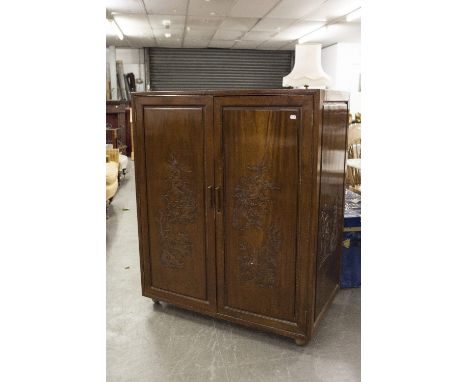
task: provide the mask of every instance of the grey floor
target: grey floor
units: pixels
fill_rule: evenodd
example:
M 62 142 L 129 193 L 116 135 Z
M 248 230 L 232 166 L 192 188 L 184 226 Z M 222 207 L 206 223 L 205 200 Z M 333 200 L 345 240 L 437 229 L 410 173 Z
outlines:
M 165 304 L 157 307 L 149 298 L 141 297 L 133 162 L 130 161 L 128 174 L 108 210 L 107 231 L 107 382 L 202 381 L 230 381 L 234 382 L 293 381 L 351 382 L 360 380 L 360 289 L 341 290 L 309 344 L 304 347 L 297 346 L 292 340 L 215 320 Z

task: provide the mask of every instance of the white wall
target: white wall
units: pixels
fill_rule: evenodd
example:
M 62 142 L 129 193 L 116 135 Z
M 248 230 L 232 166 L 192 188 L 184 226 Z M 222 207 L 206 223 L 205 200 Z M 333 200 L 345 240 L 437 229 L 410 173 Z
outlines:
M 144 82 L 140 84 L 136 83 L 136 91 L 144 91 L 145 74 L 144 63 L 144 53 L 143 49 L 133 48 L 115 48 L 115 60 L 124 62 L 123 63 L 124 74 L 130 73 L 134 73 L 136 81 L 139 78 Z M 106 50 L 106 62 L 112 64 L 112 56 L 108 47 Z
M 336 89 L 337 68 L 338 60 L 338 43 L 322 49 L 322 67 L 326 74 L 327 74 L 331 77 L 331 81 L 329 87 L 331 89 Z
M 360 111 L 360 80 L 361 66 L 360 43 L 337 43 L 322 50 L 322 66 L 325 72 L 333 78 L 329 88 L 332 89 L 350 92 L 350 110 L 353 114 Z

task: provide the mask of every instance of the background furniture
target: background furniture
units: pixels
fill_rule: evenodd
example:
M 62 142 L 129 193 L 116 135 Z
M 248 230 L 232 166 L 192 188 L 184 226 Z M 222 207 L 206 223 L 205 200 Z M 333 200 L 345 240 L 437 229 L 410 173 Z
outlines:
M 361 195 L 346 189 L 345 199 L 344 221 L 343 236 L 343 249 L 341 259 L 341 265 L 340 284 L 341 288 L 346 288 L 361 287 Z
M 360 193 L 361 191 L 361 127 L 360 123 L 354 123 L 349 126 L 348 134 L 347 157 L 346 184 L 348 188 L 355 192 Z
M 320 90 L 280 90 L 209 91 L 133 93 L 137 199 L 143 295 L 226 320 L 294 338 L 298 344 L 305 344 L 339 288 L 339 260 L 342 238 L 348 98 L 347 94 Z
M 108 157 L 110 157 L 112 162 L 116 162 L 118 164 L 118 168 L 119 182 L 121 178 L 121 175 L 125 176 L 127 171 L 128 161 L 128 157 L 125 155 L 121 154 L 119 149 L 114 148 L 112 144 L 107 144 L 106 147 L 107 152 L 106 153 Z
M 135 149 L 134 144 L 134 132 L 133 121 L 132 117 L 133 113 L 130 113 L 130 121 L 131 139 L 131 160 L 134 160 L 134 153 Z
M 126 175 L 128 162 L 128 158 L 126 155 L 120 154 L 119 155 L 119 171 L 121 171 L 124 176 Z
M 121 101 L 106 101 L 106 125 L 113 129 L 118 129 L 118 139 L 123 147 L 124 145 L 124 154 L 130 157 L 132 148 L 131 147 L 130 113 L 130 108 L 129 104 Z
M 110 144 L 113 146 L 111 147 L 118 148 L 119 146 L 119 141 L 118 137 L 119 135 L 118 133 L 119 129 L 115 128 L 106 128 L 106 144 Z
M 110 203 L 112 199 L 116 193 L 118 188 L 119 178 L 119 151 L 116 149 L 107 147 L 106 150 L 106 201 Z

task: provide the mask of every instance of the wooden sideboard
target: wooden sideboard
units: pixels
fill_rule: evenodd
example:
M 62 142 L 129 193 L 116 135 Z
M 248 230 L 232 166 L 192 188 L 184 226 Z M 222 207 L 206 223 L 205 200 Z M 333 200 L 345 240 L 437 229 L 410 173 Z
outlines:
M 133 93 L 133 100 L 136 179 L 142 291 L 145 296 L 236 323 L 294 338 L 297 344 L 306 344 L 320 319 L 331 303 L 338 288 L 343 214 L 348 98 L 346 93 L 320 90 L 278 90 L 245 90 Z

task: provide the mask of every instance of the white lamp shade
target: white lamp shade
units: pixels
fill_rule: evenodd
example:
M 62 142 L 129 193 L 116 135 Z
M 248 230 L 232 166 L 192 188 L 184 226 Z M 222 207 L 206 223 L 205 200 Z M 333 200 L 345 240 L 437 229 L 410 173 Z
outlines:
M 304 44 L 295 46 L 295 63 L 292 72 L 283 78 L 283 87 L 291 86 L 295 88 L 303 88 L 306 84 L 309 88 L 324 89 L 330 82 L 330 78 L 323 70 L 321 63 L 321 44 Z

